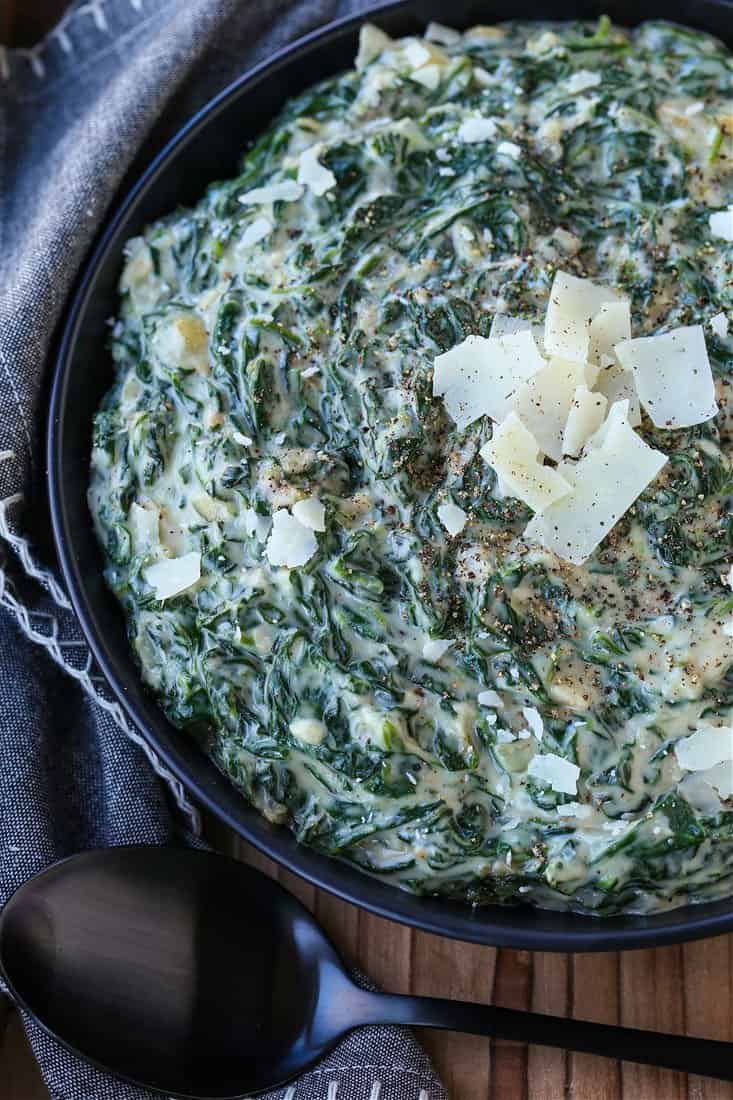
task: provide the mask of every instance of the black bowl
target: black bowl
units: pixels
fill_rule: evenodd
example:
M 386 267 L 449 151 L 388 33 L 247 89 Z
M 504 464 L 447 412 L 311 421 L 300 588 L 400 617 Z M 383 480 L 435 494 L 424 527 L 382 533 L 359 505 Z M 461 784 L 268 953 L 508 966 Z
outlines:
M 525 908 L 488 907 L 475 909 L 461 903 L 416 897 L 300 845 L 287 829 L 272 825 L 252 808 L 191 739 L 171 726 L 144 687 L 128 646 L 122 611 L 102 579 L 103 564 L 86 503 L 92 416 L 113 375 L 112 359 L 104 352 L 109 332 L 104 320 L 116 311 L 116 290 L 124 242 L 147 223 L 181 204 L 197 201 L 210 180 L 234 175 L 241 147 L 279 110 L 285 100 L 321 78 L 346 68 L 355 54 L 362 16 L 333 24 L 307 36 L 240 78 L 201 110 L 156 158 L 111 219 L 84 272 L 71 304 L 54 373 L 48 432 L 49 491 L 56 546 L 66 585 L 93 653 L 128 715 L 162 760 L 204 806 L 266 854 L 314 884 L 375 913 L 435 933 L 469 941 L 516 948 L 567 951 L 610 950 L 658 945 L 723 933 L 733 929 L 733 900 L 686 907 L 655 917 L 600 918 Z M 535 0 L 404 0 L 379 7 L 370 14 L 387 32 L 397 35 L 417 32 L 431 18 L 459 27 L 514 18 L 596 19 L 605 11 L 618 23 L 628 25 L 673 14 L 675 20 L 733 41 L 733 7 L 729 0 L 682 0 L 671 13 L 668 2 L 633 3 L 629 0 L 556 1 L 551 7 Z M 236 148 L 232 148 L 231 133 L 240 135 Z

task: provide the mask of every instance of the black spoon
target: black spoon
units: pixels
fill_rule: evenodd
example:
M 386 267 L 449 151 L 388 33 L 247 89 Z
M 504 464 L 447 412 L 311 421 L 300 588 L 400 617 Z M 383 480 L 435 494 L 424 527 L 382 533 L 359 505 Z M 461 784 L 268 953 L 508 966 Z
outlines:
M 356 987 L 310 913 L 277 883 L 234 859 L 191 850 L 135 847 L 85 852 L 50 867 L 17 890 L 0 916 L 0 966 L 13 996 L 55 1037 L 82 1056 L 114 1074 L 168 1095 L 205 1098 L 232 1098 L 279 1086 L 317 1062 L 351 1029 L 365 1024 L 392 1023 L 444 1028 L 604 1055 L 733 1080 L 733 1047 L 727 1043 L 629 1029 L 469 1003 L 368 992 Z

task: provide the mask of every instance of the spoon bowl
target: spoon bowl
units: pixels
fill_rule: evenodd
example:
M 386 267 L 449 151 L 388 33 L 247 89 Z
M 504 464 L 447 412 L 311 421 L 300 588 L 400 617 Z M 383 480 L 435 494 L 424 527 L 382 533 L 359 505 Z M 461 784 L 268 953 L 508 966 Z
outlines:
M 339 1033 L 324 1027 L 328 1004 L 361 994 L 343 972 L 339 959 L 304 907 L 277 883 L 237 861 L 197 851 L 150 848 L 121 848 L 89 852 L 52 866 L 17 892 L 0 917 L 0 960 L 7 982 L 24 1006 L 54 1035 L 91 1061 L 126 1078 L 169 1094 L 216 1098 L 233 1097 L 274 1086 L 300 1073 L 334 1046 Z
M 324 1057 L 349 1030 L 367 1023 L 395 1023 L 451 1029 L 633 1060 L 733 1081 L 733 1049 L 729 1043 L 629 1029 L 471 1003 L 376 993 L 356 987 L 312 915 L 276 882 L 238 861 L 200 850 L 131 847 L 84 852 L 49 867 L 17 890 L 0 915 L 0 968 L 14 997 L 55 1039 L 104 1070 L 165 1095 L 216 1100 L 246 1096 L 282 1085 Z

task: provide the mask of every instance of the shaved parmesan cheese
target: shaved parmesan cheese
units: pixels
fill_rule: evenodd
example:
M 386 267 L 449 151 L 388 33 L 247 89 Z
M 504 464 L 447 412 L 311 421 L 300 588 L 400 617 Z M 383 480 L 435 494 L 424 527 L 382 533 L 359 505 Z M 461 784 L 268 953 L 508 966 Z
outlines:
M 578 819 L 589 819 L 592 815 L 592 809 L 589 805 L 577 802 L 569 802 L 558 805 L 556 809 L 557 814 L 562 817 L 570 817 Z
M 557 473 L 572 486 L 572 491 L 549 506 L 543 514 L 534 516 L 525 530 L 525 538 L 540 543 L 571 563 L 578 565 L 586 560 L 666 463 L 667 456 L 647 446 L 628 424 L 624 402 L 612 407 L 606 422 L 589 442 L 578 464 L 561 463 Z
M 429 62 L 431 57 L 430 49 L 418 41 L 411 41 L 406 44 L 403 49 L 403 53 L 406 61 L 411 68 L 417 69 Z
M 440 23 L 431 21 L 427 27 L 424 36 L 426 40 L 443 45 L 451 45 L 457 43 L 461 38 L 461 34 L 456 30 Z
M 454 643 L 454 639 L 432 639 L 423 644 L 422 655 L 424 659 L 433 663 L 437 663 L 441 658 Z
M 709 322 L 712 332 L 721 340 L 726 338 L 728 334 L 729 328 L 728 320 L 726 314 L 720 312 L 711 318 Z
M 191 587 L 201 578 L 201 555 L 197 552 L 190 552 L 178 558 L 164 559 L 146 568 L 143 572 L 144 579 L 155 591 L 156 598 L 162 601 L 177 595 Z
M 614 360 L 604 356 L 605 362 L 598 375 L 593 387 L 595 391 L 605 396 L 609 407 L 616 403 L 624 401 L 628 403 L 628 420 L 633 427 L 641 424 L 641 416 L 639 399 L 636 390 L 633 373 L 625 370 Z
M 196 314 L 192 312 L 175 315 L 159 323 L 155 330 L 152 340 L 152 346 L 157 356 L 163 364 L 169 367 L 180 367 L 205 372 L 208 368 L 208 336 L 203 320 Z
M 238 201 L 243 205 L 262 205 L 282 201 L 291 202 L 300 199 L 303 193 L 303 187 L 294 180 L 289 179 L 280 182 L 253 189 L 243 194 L 238 196 Z
M 542 740 L 544 729 L 543 722 L 539 713 L 535 708 L 529 707 L 523 707 L 522 710 L 523 715 L 531 732 L 538 740 Z
M 512 335 L 524 331 L 531 331 L 532 326 L 530 321 L 526 319 L 514 317 L 506 314 L 496 313 L 493 317 L 489 337 L 491 339 L 497 339 L 506 335 Z
M 496 123 L 493 119 L 481 116 L 476 116 L 463 119 L 457 132 L 457 139 L 464 143 L 479 143 L 491 140 L 496 136 L 497 130 Z
M 515 143 L 507 141 L 501 141 L 498 145 L 496 150 L 497 154 L 505 156 L 512 159 L 518 159 L 521 155 L 521 147 Z
M 355 66 L 357 70 L 363 69 L 372 61 L 379 57 L 384 50 L 390 48 L 393 44 L 393 40 L 384 32 L 373 24 L 367 23 L 360 28 L 358 52 L 355 61 Z
M 269 532 L 271 522 L 269 517 L 260 515 L 252 507 L 246 508 L 243 515 L 246 534 L 250 537 L 256 537 L 261 543 L 265 540 Z
M 134 547 L 137 553 L 160 543 L 159 532 L 160 509 L 151 502 L 141 506 L 136 502 L 132 502 L 128 517 Z
M 629 340 L 631 336 L 630 306 L 628 301 L 606 302 L 591 320 L 589 330 L 589 361 L 596 364 L 601 364 L 603 356 L 613 356 L 613 348 L 621 341 Z
M 466 513 L 459 507 L 450 501 L 440 505 L 437 509 L 438 517 L 450 536 L 454 536 L 460 533 L 465 526 L 468 518 Z
M 587 441 L 598 429 L 605 418 L 608 403 L 604 394 L 591 392 L 586 386 L 579 386 L 575 392 L 564 430 L 562 442 L 562 454 L 577 457 Z
M 733 203 L 725 210 L 713 213 L 709 217 L 709 227 L 712 236 L 729 242 L 733 242 Z
M 429 90 L 433 91 L 438 87 L 441 77 L 441 68 L 435 64 L 430 64 L 412 71 L 411 78 L 421 84 Z
M 513 411 L 494 431 L 493 438 L 480 449 L 480 455 L 496 472 L 506 490 L 523 501 L 536 512 L 540 512 L 570 492 L 572 487 L 557 471 L 542 464 L 539 458 L 540 449 L 535 438 Z
M 322 144 L 317 144 L 308 148 L 300 155 L 297 182 L 302 185 L 308 187 L 316 196 L 321 196 L 337 184 L 335 174 L 320 163 L 319 158 L 324 148 Z
M 325 508 L 322 502 L 316 498 L 310 497 L 295 502 L 292 507 L 292 513 L 299 522 L 314 531 L 321 532 L 325 532 L 326 528 L 325 523 Z
M 580 775 L 580 768 L 564 758 L 552 753 L 535 755 L 529 762 L 527 769 L 527 775 L 550 787 L 555 793 L 577 794 L 577 781 Z
M 677 741 L 674 746 L 675 755 L 680 768 L 689 771 L 703 771 L 725 762 L 729 763 L 733 773 L 733 727 L 718 728 L 710 726 L 703 726 L 688 736 Z
M 711 419 L 718 411 L 713 377 L 708 358 L 702 325 L 677 328 L 666 334 L 624 341 L 618 344 L 615 349 L 618 360 L 625 369 L 633 371 L 636 389 L 642 404 L 657 427 L 666 428 L 688 427 Z
M 266 545 L 265 551 L 271 565 L 295 568 L 306 564 L 317 550 L 317 541 L 313 531 L 285 509 L 279 509 L 272 516 L 272 530 Z
M 433 394 L 443 396 L 446 409 L 461 430 L 483 415 L 489 415 L 496 420 L 502 420 L 511 407 L 511 397 L 522 382 L 544 366 L 545 362 L 539 354 L 530 332 L 525 331 L 495 339 L 488 339 L 478 336 L 469 336 L 462 343 L 435 358 L 434 367 Z
M 545 350 L 547 354 L 557 356 L 573 362 L 585 363 L 588 358 L 590 325 L 592 320 L 605 304 L 618 300 L 619 296 L 610 288 L 558 271 L 553 281 L 545 318 Z
M 571 94 L 576 94 L 596 86 L 600 84 L 602 79 L 600 73 L 582 69 L 572 74 L 565 82 L 565 89 Z
M 518 389 L 512 403 L 513 409 L 532 434 L 542 452 L 557 461 L 561 458 L 564 431 L 577 388 L 586 382 L 584 365 L 557 359 L 553 359 Z
M 503 703 L 498 693 L 492 690 L 486 690 L 479 693 L 477 699 L 479 705 L 499 709 L 503 709 Z
M 244 247 L 249 247 L 257 243 L 269 235 L 273 228 L 273 226 L 269 219 L 262 217 L 257 217 L 245 230 L 240 239 L 240 244 Z
M 733 794 L 733 766 L 730 761 L 725 761 L 699 774 L 702 779 L 717 790 L 721 799 L 725 800 L 730 799 Z
M 327 728 L 324 723 L 316 719 L 310 718 L 297 718 L 290 722 L 289 728 L 292 735 L 302 743 L 314 745 L 320 744 L 327 734 Z

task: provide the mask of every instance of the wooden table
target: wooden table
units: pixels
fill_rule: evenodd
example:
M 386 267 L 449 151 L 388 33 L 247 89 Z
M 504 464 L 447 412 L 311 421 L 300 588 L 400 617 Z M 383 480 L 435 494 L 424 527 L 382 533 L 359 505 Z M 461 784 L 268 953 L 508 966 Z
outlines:
M 387 990 L 447 996 L 642 1027 L 664 1029 L 733 1041 L 733 937 L 724 937 L 683 947 L 618 954 L 566 956 L 497 950 L 458 943 L 416 932 L 357 910 L 279 871 L 239 841 L 215 831 L 218 845 L 270 871 L 315 911 L 346 959 L 357 964 Z M 561 1052 L 444 1033 L 421 1035 L 453 1100 L 679 1100 L 733 1100 L 733 1085 L 584 1056 L 567 1056 Z M 17 1016 L 0 1005 L 0 1100 L 49 1100 L 30 1055 Z M 28 45 L 59 16 L 65 0 L 0 0 L 0 42 Z

